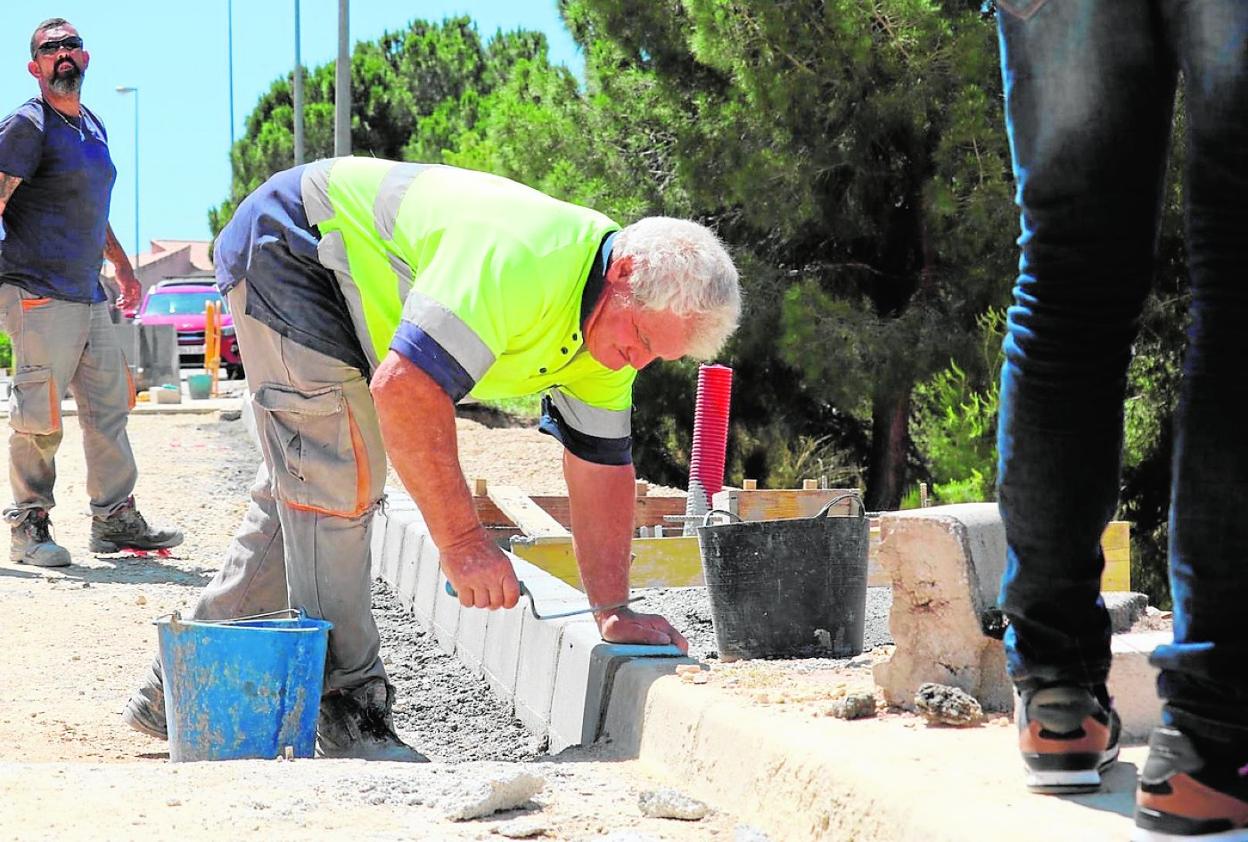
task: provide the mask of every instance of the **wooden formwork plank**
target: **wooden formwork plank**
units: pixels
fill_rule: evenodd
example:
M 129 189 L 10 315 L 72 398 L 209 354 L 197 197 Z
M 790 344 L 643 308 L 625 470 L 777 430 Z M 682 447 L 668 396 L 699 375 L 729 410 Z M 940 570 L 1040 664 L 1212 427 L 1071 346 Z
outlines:
M 725 489 L 713 495 L 713 508 L 724 509 L 748 521 L 773 520 L 815 516 L 828 502 L 839 496 L 856 493 L 856 489 L 765 489 L 759 490 Z M 831 512 L 837 515 L 857 514 L 857 509 L 850 500 L 846 499 L 837 504 Z
M 652 587 L 686 587 L 704 584 L 701 560 L 696 537 L 677 536 L 666 538 L 635 538 L 632 542 L 633 561 L 630 570 L 630 585 L 637 588 Z M 545 537 L 519 537 L 512 540 L 511 547 L 513 553 L 576 588 L 582 588 L 571 537 Z
M 506 517 L 530 536 L 568 536 L 567 529 L 535 502 L 518 487 L 491 484 L 488 488 L 488 497 Z

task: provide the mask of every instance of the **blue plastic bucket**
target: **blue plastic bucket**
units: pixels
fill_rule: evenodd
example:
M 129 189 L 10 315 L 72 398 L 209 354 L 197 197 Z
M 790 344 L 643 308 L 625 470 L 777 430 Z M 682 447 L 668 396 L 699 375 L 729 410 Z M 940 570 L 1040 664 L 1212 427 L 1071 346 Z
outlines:
M 330 622 L 301 616 L 279 619 L 249 619 L 215 622 L 182 620 L 178 614 L 156 620 L 163 673 L 170 760 L 189 761 L 279 757 L 289 746 L 295 757 L 313 757 Z

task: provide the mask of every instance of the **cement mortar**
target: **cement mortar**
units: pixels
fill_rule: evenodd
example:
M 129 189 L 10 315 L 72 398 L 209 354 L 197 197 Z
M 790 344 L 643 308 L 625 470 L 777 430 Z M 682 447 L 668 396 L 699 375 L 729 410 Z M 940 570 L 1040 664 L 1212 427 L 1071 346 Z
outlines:
M 713 626 L 709 595 L 705 587 L 683 588 L 663 588 L 633 589 L 632 596 L 643 596 L 645 600 L 632 606 L 636 611 L 662 614 L 688 639 L 690 646 L 689 655 L 698 660 L 718 659 L 718 647 Z M 864 653 L 893 642 L 889 629 L 889 613 L 892 601 L 892 592 L 890 587 L 870 587 L 867 591 L 864 637 Z
M 546 753 L 545 739 L 532 734 L 512 714 L 510 706 L 492 693 L 483 679 L 438 647 L 431 630 L 423 628 L 412 614 L 400 605 L 391 588 L 382 581 L 373 581 L 373 611 L 381 637 L 381 653 L 391 682 L 395 687 L 394 717 L 397 733 L 432 760 L 456 763 L 479 760 L 526 761 Z

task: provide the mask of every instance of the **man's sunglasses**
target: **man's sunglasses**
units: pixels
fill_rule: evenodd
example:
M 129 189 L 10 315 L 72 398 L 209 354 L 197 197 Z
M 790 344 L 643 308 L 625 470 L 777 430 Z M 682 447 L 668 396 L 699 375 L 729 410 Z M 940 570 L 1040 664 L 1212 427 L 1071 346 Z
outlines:
M 84 45 L 82 38 L 75 36 L 69 36 L 58 40 L 48 41 L 41 44 L 36 48 L 37 53 L 47 56 L 56 54 L 61 51 L 72 51 L 81 49 Z

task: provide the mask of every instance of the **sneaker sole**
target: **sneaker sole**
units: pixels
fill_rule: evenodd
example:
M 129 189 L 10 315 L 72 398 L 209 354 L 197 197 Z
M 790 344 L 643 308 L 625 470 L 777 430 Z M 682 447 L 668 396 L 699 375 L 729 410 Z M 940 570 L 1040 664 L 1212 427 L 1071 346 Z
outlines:
M 1212 834 L 1194 835 L 1178 835 L 1137 827 L 1135 827 L 1130 838 L 1131 842 L 1194 842 L 1248 842 L 1248 828 L 1236 829 Z
M 41 562 L 25 558 L 19 558 L 17 559 L 11 559 L 11 563 L 21 564 L 29 566 L 44 568 L 58 568 L 67 567 L 72 565 L 72 559 L 56 560 L 49 562 Z
M 93 539 L 89 542 L 89 552 L 94 553 L 107 554 L 134 551 L 153 551 L 163 549 L 168 549 L 178 546 L 183 542 L 183 538 L 167 542 L 150 542 L 143 546 L 127 544 L 119 544 Z
M 1098 767 L 1094 769 L 1049 771 L 1027 770 L 1026 785 L 1030 791 L 1039 794 L 1078 794 L 1098 791 L 1102 785 L 1102 774 L 1106 771 L 1117 761 L 1119 750 L 1116 746 L 1104 754 Z

